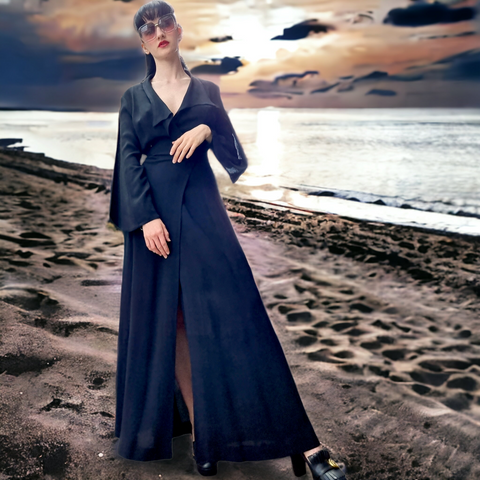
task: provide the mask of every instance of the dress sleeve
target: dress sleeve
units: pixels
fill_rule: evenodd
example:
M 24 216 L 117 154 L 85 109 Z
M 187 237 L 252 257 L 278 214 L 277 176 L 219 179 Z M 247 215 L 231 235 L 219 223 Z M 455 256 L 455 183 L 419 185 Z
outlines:
M 210 125 L 212 132 L 212 139 L 209 146 L 212 150 L 218 160 L 230 176 L 232 183 L 235 183 L 248 167 L 248 161 L 243 148 L 239 140 L 221 99 L 220 90 L 218 86 L 212 82 L 211 89 L 211 98 L 217 107 L 214 117 Z
M 126 98 L 126 93 L 121 98 L 121 105 L 119 113 L 117 143 L 111 190 L 109 221 L 123 231 L 128 232 L 135 230 L 152 220 L 160 217 L 153 204 L 151 189 L 144 167 L 140 164 L 141 146 L 133 126 L 132 116 Z

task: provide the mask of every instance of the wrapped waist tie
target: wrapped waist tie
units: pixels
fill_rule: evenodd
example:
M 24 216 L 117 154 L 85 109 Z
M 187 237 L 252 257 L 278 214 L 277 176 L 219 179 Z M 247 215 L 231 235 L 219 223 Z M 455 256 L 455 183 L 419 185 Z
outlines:
M 142 155 L 141 163 L 146 162 L 150 163 L 153 162 L 158 162 L 172 160 L 174 156 L 169 154 L 172 145 L 170 137 L 163 137 L 154 140 L 151 144 L 147 145 Z
M 148 151 L 143 153 L 139 163 L 153 163 L 169 161 L 171 162 L 173 159 L 173 155 L 170 155 L 169 152 L 172 146 L 171 140 L 168 138 L 159 140 L 150 147 Z M 209 144 L 205 141 L 196 148 L 192 156 L 190 159 L 184 158 L 183 161 L 192 159 L 196 159 L 198 160 L 203 157 L 208 158 L 207 155 Z
M 159 162 L 170 161 L 170 163 L 173 159 L 173 155 L 162 153 L 158 153 L 154 154 L 150 153 L 147 155 L 142 155 L 143 163 L 155 163 Z

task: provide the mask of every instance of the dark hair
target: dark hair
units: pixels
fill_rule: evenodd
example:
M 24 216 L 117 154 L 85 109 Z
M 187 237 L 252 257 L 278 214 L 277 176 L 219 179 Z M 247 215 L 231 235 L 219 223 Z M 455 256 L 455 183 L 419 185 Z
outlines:
M 174 14 L 174 9 L 170 4 L 162 0 L 153 0 L 139 8 L 134 17 L 134 25 L 136 32 L 146 21 L 153 20 L 169 13 Z M 144 79 L 145 79 L 150 75 L 156 73 L 156 66 L 154 58 L 151 54 L 145 54 L 146 64 L 146 73 Z M 191 77 L 191 73 L 186 64 L 182 56 L 180 54 L 180 60 L 184 70 Z

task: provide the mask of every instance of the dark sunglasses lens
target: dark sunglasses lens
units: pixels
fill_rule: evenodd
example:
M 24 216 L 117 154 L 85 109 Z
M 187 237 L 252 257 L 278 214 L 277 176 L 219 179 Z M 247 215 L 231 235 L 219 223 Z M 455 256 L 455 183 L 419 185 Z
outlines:
M 148 23 L 141 27 L 140 32 L 142 39 L 146 40 L 150 40 L 155 37 L 156 31 L 155 25 L 151 22 Z
M 175 21 L 173 17 L 172 16 L 168 16 L 161 20 L 161 27 L 165 32 L 169 32 L 173 30 L 175 27 Z

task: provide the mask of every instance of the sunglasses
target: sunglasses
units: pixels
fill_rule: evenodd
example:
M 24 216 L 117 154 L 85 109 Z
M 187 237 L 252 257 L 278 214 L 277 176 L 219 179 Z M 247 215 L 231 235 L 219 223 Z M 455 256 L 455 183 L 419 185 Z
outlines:
M 176 28 L 177 24 L 176 20 L 173 14 L 168 14 L 159 18 L 158 23 L 148 22 L 141 26 L 138 30 L 139 35 L 144 42 L 148 42 L 154 40 L 156 37 L 156 27 L 159 26 L 166 34 L 172 31 Z

